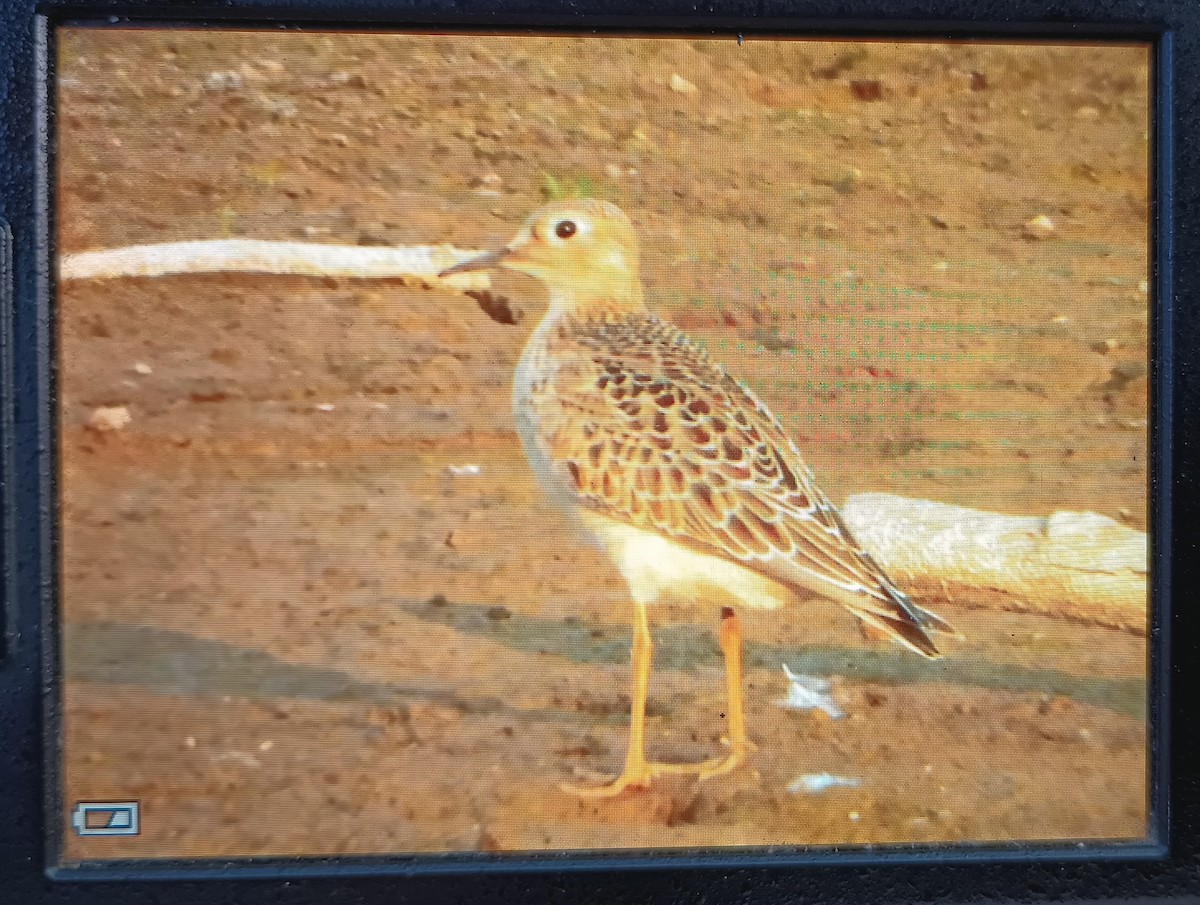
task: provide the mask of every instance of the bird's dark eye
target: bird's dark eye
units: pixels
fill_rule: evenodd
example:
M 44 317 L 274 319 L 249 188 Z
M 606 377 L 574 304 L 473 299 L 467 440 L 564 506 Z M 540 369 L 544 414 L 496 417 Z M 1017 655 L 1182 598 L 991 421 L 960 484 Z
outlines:
M 568 239 L 577 233 L 577 225 L 571 220 L 563 220 L 556 224 L 555 229 L 555 234 L 562 239 Z

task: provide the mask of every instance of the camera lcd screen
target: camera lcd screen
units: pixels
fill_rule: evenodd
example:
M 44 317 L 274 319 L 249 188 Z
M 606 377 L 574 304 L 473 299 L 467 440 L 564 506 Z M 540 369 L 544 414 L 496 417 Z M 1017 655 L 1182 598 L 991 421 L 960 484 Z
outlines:
M 801 35 L 437 34 L 79 26 L 54 32 L 56 390 L 59 520 L 57 808 L 61 862 L 495 853 L 863 849 L 867 846 L 1144 843 L 1150 835 L 1147 703 L 1151 111 L 1149 45 L 805 40 Z

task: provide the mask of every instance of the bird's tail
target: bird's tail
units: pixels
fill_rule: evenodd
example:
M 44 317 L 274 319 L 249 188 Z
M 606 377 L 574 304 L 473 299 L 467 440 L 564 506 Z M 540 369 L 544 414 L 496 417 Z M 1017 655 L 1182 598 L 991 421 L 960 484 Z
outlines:
M 911 650 L 929 659 L 941 658 L 941 654 L 931 635 L 935 634 L 958 635 L 950 624 L 935 614 L 918 606 L 902 591 L 889 581 L 882 580 L 879 588 L 887 595 L 886 599 L 865 595 L 842 601 L 852 613 L 865 623 L 899 642 Z
M 864 622 L 919 654 L 931 659 L 941 658 L 941 654 L 929 634 L 959 635 L 945 620 L 935 614 L 916 605 L 909 596 L 896 586 L 877 562 L 855 539 L 839 512 L 823 498 L 825 514 L 832 519 L 845 541 L 855 549 L 858 558 L 876 587 L 875 593 L 847 594 L 841 598 L 844 605 Z

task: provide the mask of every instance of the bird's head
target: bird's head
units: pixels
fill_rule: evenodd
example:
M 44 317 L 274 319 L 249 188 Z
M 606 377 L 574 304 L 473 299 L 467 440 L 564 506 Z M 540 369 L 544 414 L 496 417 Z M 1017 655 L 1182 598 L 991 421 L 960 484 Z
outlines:
M 550 291 L 552 304 L 574 313 L 584 314 L 608 310 L 622 311 L 637 310 L 643 306 L 636 232 L 627 216 L 613 204 L 593 199 L 552 202 L 535 211 L 511 240 L 502 248 L 462 262 L 442 272 L 442 276 L 476 270 L 502 268 L 532 276 L 544 282 Z

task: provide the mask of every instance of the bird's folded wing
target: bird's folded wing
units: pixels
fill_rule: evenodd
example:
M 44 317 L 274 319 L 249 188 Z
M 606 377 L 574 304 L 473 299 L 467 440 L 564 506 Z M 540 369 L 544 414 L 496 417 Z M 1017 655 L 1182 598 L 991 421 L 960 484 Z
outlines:
M 581 505 L 616 520 L 661 533 L 678 542 L 733 561 L 789 586 L 822 587 L 866 618 L 874 614 L 879 620 L 934 627 L 855 541 L 774 416 L 750 391 L 733 379 L 680 331 L 650 315 L 614 322 L 579 323 L 556 334 L 550 351 L 557 365 L 551 387 L 535 402 L 541 445 Z

